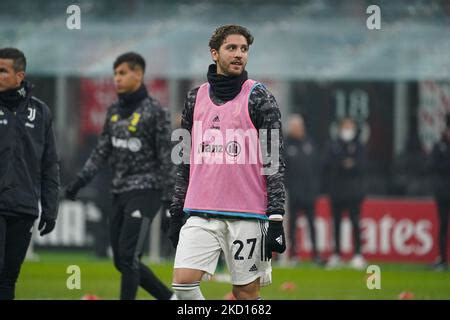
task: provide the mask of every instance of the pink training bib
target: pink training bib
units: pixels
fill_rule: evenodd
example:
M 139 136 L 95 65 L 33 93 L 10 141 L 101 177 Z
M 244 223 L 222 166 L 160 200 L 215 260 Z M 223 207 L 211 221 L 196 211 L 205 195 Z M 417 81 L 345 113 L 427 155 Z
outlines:
M 250 118 L 248 110 L 248 102 L 251 91 L 258 83 L 249 79 L 243 85 L 240 93 L 232 100 L 220 106 L 215 105 L 211 100 L 209 94 L 209 84 L 205 83 L 199 88 L 194 109 L 194 122 L 192 130 L 192 141 L 190 159 L 190 171 L 189 184 L 184 206 L 184 212 L 196 211 L 214 215 L 216 214 L 240 217 L 250 217 L 266 219 L 267 198 L 266 183 L 266 178 L 262 173 L 261 153 L 258 138 L 258 133 Z

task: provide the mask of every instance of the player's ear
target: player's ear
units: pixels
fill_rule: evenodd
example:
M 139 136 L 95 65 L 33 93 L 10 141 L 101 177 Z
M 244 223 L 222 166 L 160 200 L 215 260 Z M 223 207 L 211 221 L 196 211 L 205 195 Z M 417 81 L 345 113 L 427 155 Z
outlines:
M 134 71 L 133 69 L 135 75 L 138 80 L 142 81 L 144 78 L 144 73 L 143 69 L 139 67 L 135 67 Z
M 210 49 L 211 56 L 213 61 L 216 62 L 218 61 L 218 51 L 215 49 Z
M 25 77 L 25 73 L 24 71 L 20 71 L 16 73 L 16 81 L 18 84 L 19 85 L 21 84 Z

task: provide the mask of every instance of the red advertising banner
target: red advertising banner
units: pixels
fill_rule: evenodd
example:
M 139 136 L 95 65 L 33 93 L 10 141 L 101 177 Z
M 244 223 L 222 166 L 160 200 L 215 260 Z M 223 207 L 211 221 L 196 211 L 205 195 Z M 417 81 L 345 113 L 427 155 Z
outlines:
M 100 79 L 80 79 L 80 114 L 81 118 L 80 129 L 81 138 L 91 134 L 99 134 L 103 127 L 107 108 L 117 99 L 117 95 L 115 91 L 113 81 L 110 79 Z M 145 81 L 146 86 L 152 96 L 158 100 L 164 107 L 168 107 L 169 93 L 168 82 L 163 79 L 153 79 Z
M 415 262 L 430 263 L 434 261 L 438 255 L 438 226 L 437 209 L 433 200 L 396 199 L 370 199 L 365 200 L 362 206 L 360 225 L 361 229 L 362 254 L 369 260 L 392 262 Z M 325 257 L 331 255 L 333 246 L 332 231 L 332 222 L 328 198 L 322 197 L 316 202 L 316 218 L 315 222 L 318 250 Z M 297 220 L 297 247 L 299 258 L 305 258 L 309 257 L 311 246 L 306 218 L 301 215 Z M 341 251 L 344 259 L 350 259 L 353 252 L 351 223 L 347 215 L 343 216 L 341 227 Z

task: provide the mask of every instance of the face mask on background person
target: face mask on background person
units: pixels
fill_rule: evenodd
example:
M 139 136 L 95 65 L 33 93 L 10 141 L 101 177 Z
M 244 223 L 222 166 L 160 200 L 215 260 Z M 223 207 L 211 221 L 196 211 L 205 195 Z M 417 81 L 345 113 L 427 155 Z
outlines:
M 354 129 L 349 129 L 345 128 L 340 131 L 340 137 L 343 141 L 348 142 L 354 139 L 356 132 Z

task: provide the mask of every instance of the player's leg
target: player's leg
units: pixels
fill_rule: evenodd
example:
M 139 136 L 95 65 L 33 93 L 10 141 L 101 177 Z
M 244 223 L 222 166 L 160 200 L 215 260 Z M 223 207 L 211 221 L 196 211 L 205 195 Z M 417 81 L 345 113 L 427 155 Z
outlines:
M 4 237 L 4 262 L 3 267 L 0 273 L 0 300 L 9 300 L 15 298 L 15 286 L 20 272 L 21 266 L 24 260 L 32 235 L 32 229 L 34 222 L 34 218 L 10 217 L 6 217 L 6 233 Z
M 312 246 L 312 261 L 318 264 L 322 264 L 323 263 L 319 256 L 317 246 L 317 241 L 315 225 L 315 217 L 314 204 L 312 203 L 306 203 L 301 207 L 303 207 L 308 224 L 309 229 L 310 239 Z
M 340 246 L 341 232 L 340 234 L 341 226 L 341 220 L 343 208 L 342 203 L 338 201 L 332 200 L 332 219 L 333 227 L 334 249 L 334 254 L 331 255 L 327 263 L 327 267 L 333 268 L 337 267 L 341 264 L 340 251 Z
M 260 279 L 258 278 L 248 284 L 244 285 L 233 285 L 233 294 L 237 300 L 256 300 L 260 299 Z
M 271 261 L 266 259 L 265 248 L 265 236 L 267 232 L 267 221 L 252 219 L 246 220 L 227 220 L 228 231 L 225 237 L 220 239 L 226 261 L 230 271 L 233 288 L 233 294 L 238 299 L 260 299 L 260 287 L 271 284 Z
M 200 289 L 200 282 L 202 278 L 206 271 L 201 270 L 185 268 L 175 268 L 174 270 L 172 287 L 175 292 L 177 299 L 182 300 L 205 300 L 205 299 Z
M 136 296 L 137 291 L 140 281 L 139 258 L 140 250 L 148 230 L 148 228 L 150 223 L 148 218 L 144 217 L 135 218 L 131 216 L 131 212 L 124 212 L 123 221 L 121 225 L 121 229 L 118 244 L 118 251 L 116 261 L 118 268 L 121 272 L 121 289 L 120 300 L 134 300 Z
M 120 268 L 119 249 L 119 241 L 121 229 L 122 221 L 123 221 L 122 206 L 120 202 L 120 195 L 114 195 L 113 202 L 113 211 L 108 221 L 109 225 L 109 233 L 111 248 L 112 249 L 114 265 L 119 272 L 121 272 Z
M 352 226 L 353 235 L 354 251 L 354 255 L 360 255 L 361 253 L 360 227 L 360 211 L 361 201 L 359 200 L 353 200 L 349 202 L 348 210 L 349 208 L 349 214 Z
M 289 234 L 290 246 L 289 255 L 291 259 L 296 260 L 297 260 L 297 256 L 296 235 L 296 230 L 297 214 L 299 209 L 297 203 L 296 199 L 292 197 L 289 197 L 288 202 L 289 200 L 289 211 L 288 222 Z
M 173 294 L 169 288 L 152 272 L 153 271 L 141 262 L 139 262 L 140 278 L 140 286 L 143 288 L 158 300 L 168 300 L 172 298 Z
M 445 265 L 448 261 L 447 258 L 447 247 L 448 225 L 448 219 L 450 207 L 450 202 L 443 200 L 438 200 L 438 206 L 439 228 L 439 245 L 440 263 Z
M 173 296 L 173 292 L 153 273 L 151 269 L 140 261 L 143 249 L 143 243 L 138 242 L 136 250 L 140 253 L 138 254 L 139 262 L 139 269 L 140 281 L 139 285 L 143 288 L 158 300 L 170 300 Z M 161 194 L 159 190 L 149 190 L 142 193 L 139 197 L 135 197 L 129 204 L 130 207 L 129 211 L 141 210 L 150 222 L 148 225 L 149 227 L 154 218 L 159 211 L 160 205 Z M 146 235 L 144 239 L 148 239 Z
M 362 270 L 367 267 L 367 263 L 361 253 L 360 219 L 361 201 L 362 200 L 356 199 L 349 202 L 349 213 L 352 226 L 353 236 L 354 249 L 354 253 L 353 257 L 350 262 L 350 266 L 358 270 Z
M 128 255 L 127 249 L 130 245 L 129 242 L 132 242 L 131 247 L 138 239 L 130 239 L 129 234 L 131 230 L 128 225 L 124 228 L 125 222 L 125 205 L 128 198 L 125 194 L 114 195 L 114 203 L 113 201 L 114 211 L 110 221 L 110 232 L 111 244 L 113 252 L 114 264 L 117 269 L 121 274 L 120 299 L 125 300 L 131 300 L 135 299 L 136 294 L 139 281 L 138 271 L 134 270 L 131 266 L 132 262 L 127 261 Z M 139 232 L 139 226 L 135 226 L 134 230 L 135 234 Z
M 209 219 L 193 216 L 186 221 L 180 232 L 179 242 L 176 251 L 173 276 L 173 282 L 172 286 L 179 300 L 203 300 L 204 298 L 200 290 L 200 281 L 205 275 L 213 275 L 215 271 L 220 254 L 221 248 L 216 235 L 221 232 L 221 227 L 225 226 L 222 221 L 214 219 Z
M 344 209 L 341 203 L 337 202 L 333 202 L 332 205 L 333 226 L 334 236 L 334 253 L 339 256 L 341 252 L 340 247 L 341 231 L 341 227 L 342 213 Z
M 151 222 L 160 207 L 160 191 L 146 190 L 142 192 L 134 192 L 130 193 L 126 200 L 123 213 L 123 221 L 120 234 L 118 250 L 120 269 L 122 273 L 121 288 L 121 299 L 126 299 L 130 300 L 135 298 L 139 284 L 153 296 L 158 299 L 170 299 L 172 292 L 155 276 L 151 270 L 140 261 L 143 253 L 144 243 L 147 238 Z

